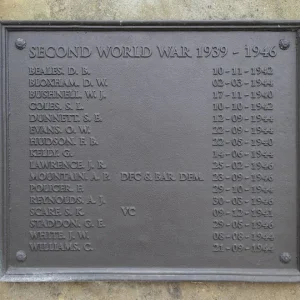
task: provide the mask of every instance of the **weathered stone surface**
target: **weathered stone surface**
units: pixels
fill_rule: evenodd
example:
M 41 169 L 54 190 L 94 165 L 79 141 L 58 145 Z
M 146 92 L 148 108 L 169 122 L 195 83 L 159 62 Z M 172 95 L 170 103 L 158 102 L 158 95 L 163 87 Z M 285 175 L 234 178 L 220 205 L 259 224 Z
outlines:
M 0 0 L 0 19 L 49 20 L 49 19 L 58 20 L 122 20 L 126 19 L 133 20 L 179 19 L 193 20 L 198 19 L 286 19 L 298 19 L 300 15 L 300 2 L 295 0 L 270 0 L 266 1 L 258 0 L 220 0 L 216 1 L 208 0 L 143 0 L 120 0 L 116 1 L 104 0 L 4 0 Z
M 45 283 L 33 284 L 24 283 L 12 284 L 2 283 L 0 286 L 1 300 L 20 300 L 39 299 L 48 300 L 52 299 L 63 300 L 91 300 L 95 299 L 108 300 L 138 300 L 142 299 L 147 300 L 158 300 L 162 299 L 166 300 L 173 299 L 178 300 L 182 299 L 195 300 L 236 300 L 240 299 L 247 300 L 253 299 L 258 300 L 285 300 L 296 300 L 300 299 L 300 284 L 262 284 L 240 283 L 159 283 L 140 282 L 138 283 L 132 282 L 96 282 L 94 283 L 63 283 L 57 284 L 53 283 L 49 284 Z
M 0 0 L 0 19 L 5 20 L 123 20 L 142 20 L 173 19 L 181 20 L 210 19 L 300 19 L 300 1 L 294 0 L 269 0 L 265 1 L 259 0 L 220 0 L 216 1 L 208 0 L 114 0 Z M 267 300 L 300 299 L 300 284 L 268 284 L 236 283 L 193 283 L 187 282 L 179 283 L 117 282 L 97 282 L 93 283 L 14 283 L 0 283 L 0 300 L 7 300 L 47 299 L 69 300 L 73 299 L 80 300 L 92 299 L 111 300 L 143 299 L 147 300 L 172 299 L 207 300 L 262 299 Z

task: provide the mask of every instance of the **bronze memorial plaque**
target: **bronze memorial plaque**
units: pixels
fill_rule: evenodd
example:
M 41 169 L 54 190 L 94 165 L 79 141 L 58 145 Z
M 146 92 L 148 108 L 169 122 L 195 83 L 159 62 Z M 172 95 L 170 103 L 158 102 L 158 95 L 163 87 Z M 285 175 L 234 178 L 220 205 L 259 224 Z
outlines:
M 300 281 L 299 262 L 298 136 L 299 132 L 299 54 L 297 48 L 299 23 L 295 22 L 82 22 L 8 22 L 1 22 L 1 143 L 1 281 L 143 280 L 229 280 L 252 281 Z

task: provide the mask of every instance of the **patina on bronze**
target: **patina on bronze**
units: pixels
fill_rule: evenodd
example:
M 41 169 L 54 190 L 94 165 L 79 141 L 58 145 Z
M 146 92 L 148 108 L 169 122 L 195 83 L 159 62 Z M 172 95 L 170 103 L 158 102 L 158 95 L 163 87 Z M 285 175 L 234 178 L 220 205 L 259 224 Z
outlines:
M 80 22 L 69 23 L 57 22 L 1 22 L 1 29 L 1 206 L 1 281 L 139 280 L 229 280 L 252 281 L 299 281 L 298 182 L 298 57 L 297 44 L 299 23 L 254 22 L 112 22 L 102 23 Z

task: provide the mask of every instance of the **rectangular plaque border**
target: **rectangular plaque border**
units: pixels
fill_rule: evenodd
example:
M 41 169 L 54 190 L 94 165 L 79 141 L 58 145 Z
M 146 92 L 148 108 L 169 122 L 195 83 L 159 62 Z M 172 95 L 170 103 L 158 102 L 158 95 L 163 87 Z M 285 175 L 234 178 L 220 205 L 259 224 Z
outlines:
M 296 20 L 286 21 L 266 20 L 236 21 L 232 20 L 228 21 L 104 21 L 100 22 L 96 21 L 5 21 L 0 21 L 0 145 L 1 152 L 0 159 L 0 254 L 0 281 L 5 282 L 57 282 L 80 281 L 111 280 L 117 280 L 122 281 L 126 280 L 179 281 L 237 281 L 260 282 L 300 282 L 300 184 L 299 180 L 300 160 L 297 161 L 297 216 L 298 246 L 297 269 L 212 269 L 156 268 L 26 268 L 12 268 L 7 265 L 9 251 L 9 208 L 10 192 L 9 167 L 9 137 L 8 122 L 9 116 L 8 69 L 6 64 L 8 60 L 7 41 L 9 31 L 119 31 L 293 31 L 297 32 L 297 82 L 300 83 L 300 54 L 299 48 L 300 42 L 300 21 Z M 296 109 L 297 119 L 297 157 L 300 153 L 300 118 L 299 113 L 300 105 L 299 101 L 300 89 L 299 83 L 297 89 Z

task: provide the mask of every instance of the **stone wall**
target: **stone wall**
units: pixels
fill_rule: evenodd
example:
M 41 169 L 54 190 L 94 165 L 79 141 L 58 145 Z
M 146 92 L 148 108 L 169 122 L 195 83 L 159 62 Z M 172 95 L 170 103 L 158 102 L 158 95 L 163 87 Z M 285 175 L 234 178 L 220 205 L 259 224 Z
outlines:
M 0 20 L 163 20 L 181 20 L 244 19 L 300 19 L 300 1 L 293 0 L 193 0 L 66 0 L 0 0 Z M 50 299 L 67 300 L 87 300 L 98 299 L 125 300 L 130 299 L 138 300 L 142 299 L 149 300 L 169 299 L 210 300 L 258 299 L 287 300 L 300 299 L 300 284 L 213 283 L 191 282 L 176 283 L 122 282 L 96 282 L 92 283 L 4 283 L 0 284 L 0 300 Z

